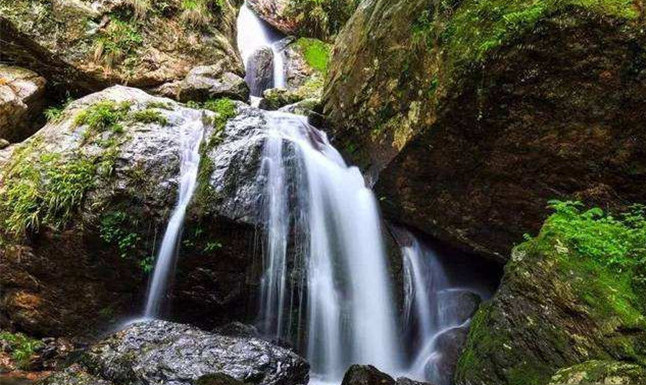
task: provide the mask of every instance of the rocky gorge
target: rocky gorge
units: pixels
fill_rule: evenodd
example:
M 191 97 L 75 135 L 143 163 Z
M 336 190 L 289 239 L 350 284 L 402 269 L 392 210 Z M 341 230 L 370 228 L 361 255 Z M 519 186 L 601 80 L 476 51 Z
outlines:
M 646 383 L 646 149 L 641 106 L 646 69 L 642 3 L 623 0 L 550 1 L 306 0 L 0 0 L 0 384 L 190 384 L 416 384 L 455 385 L 639 384 Z M 144 311 L 154 298 L 155 312 Z

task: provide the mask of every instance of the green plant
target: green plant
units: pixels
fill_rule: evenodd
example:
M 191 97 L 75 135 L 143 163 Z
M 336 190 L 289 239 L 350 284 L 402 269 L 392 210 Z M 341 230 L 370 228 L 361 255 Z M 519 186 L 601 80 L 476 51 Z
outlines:
M 141 238 L 138 234 L 129 230 L 129 225 L 134 222 L 125 212 L 117 211 L 104 214 L 101 219 L 100 236 L 102 240 L 109 244 L 115 245 L 119 250 L 121 258 L 126 258 L 137 251 Z
M 211 13 L 209 9 L 207 0 L 182 0 L 181 4 L 183 11 L 181 16 L 181 20 L 186 24 L 195 27 L 200 27 L 208 25 L 212 20 Z
M 9 345 L 12 359 L 16 362 L 19 368 L 24 369 L 28 368 L 30 359 L 34 355 L 36 351 L 44 346 L 42 341 L 30 338 L 21 333 L 0 332 L 0 340 Z
M 156 109 L 146 108 L 148 109 L 136 111 L 130 114 L 130 118 L 132 121 L 146 124 L 150 124 L 155 123 L 164 126 L 168 125 L 168 121 L 166 117 L 162 115 L 159 111 L 155 110 Z
M 329 65 L 331 53 L 330 45 L 316 39 L 304 38 L 299 38 L 295 44 L 301 50 L 308 65 L 314 69 L 324 74 L 327 73 Z
M 74 120 L 74 126 L 81 126 L 86 125 L 90 128 L 89 133 L 100 133 L 108 130 L 114 133 L 120 133 L 124 130 L 120 123 L 125 120 L 132 105 L 130 102 L 124 102 L 118 103 L 111 100 L 103 100 L 78 113 Z
M 143 43 L 143 39 L 136 27 L 129 23 L 113 17 L 105 28 L 100 34 L 94 45 L 94 58 L 96 62 L 102 62 L 109 68 L 111 68 L 125 59 L 125 58 L 134 54 L 139 46 Z
M 53 106 L 48 108 L 43 112 L 48 122 L 53 123 L 60 121 L 62 117 L 64 111 L 74 100 L 68 96 L 64 102 L 57 106 Z
M 222 244 L 219 242 L 208 242 L 206 246 L 204 247 L 203 252 L 206 253 L 211 253 L 218 249 L 222 248 Z

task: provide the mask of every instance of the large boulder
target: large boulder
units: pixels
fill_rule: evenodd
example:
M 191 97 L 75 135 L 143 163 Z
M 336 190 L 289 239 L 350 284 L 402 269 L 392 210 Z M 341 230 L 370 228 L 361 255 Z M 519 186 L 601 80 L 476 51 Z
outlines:
M 646 368 L 639 365 L 625 362 L 592 360 L 581 364 L 559 370 L 552 378 L 549 385 L 558 385 L 562 384 L 575 385 L 580 385 L 596 383 L 603 384 L 624 385 L 641 384 L 646 383 Z
M 341 385 L 431 385 L 423 382 L 418 382 L 405 377 L 401 377 L 396 380 L 389 375 L 380 371 L 372 365 L 351 365 L 348 369 L 345 374 Z
M 57 120 L 51 122 L 28 140 L 0 151 L 1 240 L 0 257 L 0 322 L 38 335 L 53 335 L 86 333 L 128 314 L 138 314 L 141 310 L 147 280 L 172 207 L 176 204 L 182 133 L 190 125 L 204 129 L 209 150 L 223 152 L 224 160 L 204 161 L 205 165 L 218 165 L 212 183 L 223 190 L 218 199 L 196 199 L 186 222 L 178 273 L 178 285 L 172 296 L 178 303 L 187 305 L 190 312 L 177 305 L 177 313 L 185 318 L 198 313 L 210 322 L 217 323 L 250 316 L 252 305 L 247 305 L 257 280 L 251 250 L 255 232 L 253 203 L 244 203 L 248 214 L 243 218 L 236 205 L 242 203 L 243 196 L 237 192 L 238 178 L 247 174 L 231 169 L 241 165 L 230 160 L 237 150 L 221 142 L 229 137 L 224 131 L 225 113 L 191 109 L 167 99 L 153 97 L 140 90 L 117 86 L 73 102 Z M 245 180 L 251 184 L 256 178 Z
M 287 35 L 292 35 L 316 38 L 328 41 L 332 41 L 334 37 L 345 24 L 358 4 L 358 0 L 330 0 L 314 1 L 292 0 L 249 0 L 248 4 L 257 14 L 275 28 Z
M 70 93 L 98 91 L 112 84 L 124 84 L 149 89 L 183 79 L 193 67 L 220 64 L 229 72 L 243 77 L 242 63 L 235 47 L 235 21 L 240 1 L 226 0 L 215 2 L 188 2 L 180 0 L 156 1 L 132 0 L 57 0 L 42 2 L 31 0 L 1 0 L 0 5 L 0 26 L 3 44 L 2 57 L 39 73 L 56 85 L 61 85 Z
M 643 201 L 646 166 L 643 146 L 638 145 L 646 140 L 640 103 L 646 90 L 642 53 L 646 45 L 640 11 L 630 3 L 565 1 L 549 3 L 466 0 L 439 4 L 431 0 L 364 1 L 337 39 L 324 97 L 324 111 L 333 127 L 335 143 L 375 181 L 387 217 L 500 261 L 507 260 L 511 246 L 521 240 L 522 233 L 536 231 L 547 214 L 544 202 L 555 197 L 587 196 L 609 206 L 624 201 Z
M 34 72 L 18 67 L 0 64 L 0 138 L 12 142 L 17 142 L 31 135 L 37 129 L 37 125 L 45 103 L 45 90 L 46 80 Z
M 94 379 L 97 384 L 120 383 L 162 385 L 252 384 L 275 385 L 306 385 L 309 377 L 309 366 L 306 361 L 291 351 L 254 337 L 226 336 L 203 331 L 191 326 L 156 320 L 135 323 L 91 347 L 82 360 L 82 367 L 74 366 L 41 382 L 48 385 L 67 385 L 70 378 Z
M 600 381 L 605 376 L 612 377 L 612 367 L 621 368 L 621 363 L 642 366 L 646 365 L 646 260 L 644 256 L 643 242 L 646 237 L 646 224 L 642 219 L 625 216 L 626 222 L 615 220 L 596 209 L 584 212 L 569 204 L 559 204 L 557 212 L 547 220 L 540 234 L 515 248 L 511 261 L 507 264 L 501 286 L 491 301 L 482 305 L 472 320 L 467 343 L 458 363 L 455 379 L 457 385 L 514 384 L 547 384 L 554 375 L 557 383 L 578 383 L 563 380 L 577 378 L 576 373 L 588 372 L 590 383 Z M 585 364 L 589 360 L 618 361 L 616 366 Z

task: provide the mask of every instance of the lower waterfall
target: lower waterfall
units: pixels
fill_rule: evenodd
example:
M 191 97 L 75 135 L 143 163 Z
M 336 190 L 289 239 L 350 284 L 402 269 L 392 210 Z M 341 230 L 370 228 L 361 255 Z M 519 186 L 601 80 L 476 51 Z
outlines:
M 390 372 L 400 371 L 403 357 L 397 329 L 396 310 L 392 296 L 392 283 L 386 262 L 377 203 L 372 193 L 365 185 L 363 177 L 357 168 L 347 166 L 338 152 L 329 144 L 326 135 L 308 124 L 304 117 L 281 113 L 271 113 L 260 175 L 266 188 L 264 198 L 263 213 L 265 233 L 263 252 L 266 269 L 262 281 L 261 316 L 265 332 L 280 338 L 301 336 L 304 328 L 307 339 L 302 346 L 312 366 L 312 378 L 327 382 L 339 382 L 348 366 L 354 363 L 371 364 Z

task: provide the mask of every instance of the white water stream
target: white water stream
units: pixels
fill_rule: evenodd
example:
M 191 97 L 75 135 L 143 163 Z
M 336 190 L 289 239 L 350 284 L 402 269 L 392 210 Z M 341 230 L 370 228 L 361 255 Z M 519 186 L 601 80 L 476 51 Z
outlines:
M 202 114 L 198 111 L 184 110 L 182 118 L 184 122 L 178 129 L 181 140 L 181 148 L 178 202 L 171 216 L 157 257 L 152 280 L 148 293 L 145 314 L 147 318 L 158 317 L 162 312 L 170 282 L 174 274 L 178 247 L 187 207 L 195 191 L 200 160 L 199 148 L 204 134 L 204 127 L 202 121 Z

